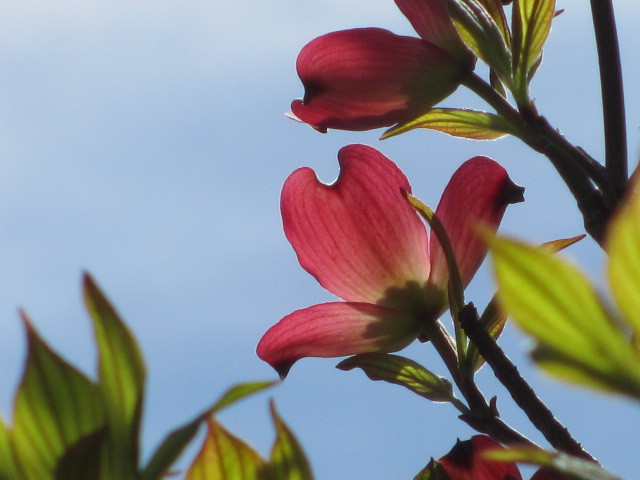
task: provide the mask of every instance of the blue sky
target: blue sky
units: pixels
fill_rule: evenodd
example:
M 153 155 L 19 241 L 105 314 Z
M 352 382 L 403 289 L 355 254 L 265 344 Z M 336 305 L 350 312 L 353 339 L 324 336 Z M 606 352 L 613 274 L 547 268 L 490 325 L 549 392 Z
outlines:
M 0 410 L 7 418 L 24 356 L 24 338 L 16 311 L 24 306 L 42 334 L 65 356 L 93 374 L 95 353 L 80 294 L 81 271 L 92 273 L 133 329 L 144 350 L 150 372 L 143 449 L 148 452 L 168 430 L 190 418 L 235 382 L 275 378 L 275 373 L 255 356 L 255 345 L 264 331 L 288 312 L 333 298 L 300 268 L 281 230 L 278 205 L 280 188 L 287 175 L 302 165 L 314 167 L 324 182 L 337 177 L 336 151 L 347 143 L 367 143 L 381 150 L 406 172 L 415 194 L 434 207 L 450 175 L 465 159 L 484 153 L 503 164 L 516 182 L 526 187 L 526 203 L 509 208 L 502 230 L 537 243 L 583 232 L 576 207 L 546 160 L 512 139 L 481 143 L 454 139 L 434 132 L 417 131 L 380 143 L 379 132 L 321 134 L 285 118 L 291 100 L 304 93 L 295 73 L 295 58 L 302 45 L 324 32 L 356 26 L 377 26 L 412 35 L 411 27 L 391 1 L 292 1 L 77 1 L 60 2 L 6 1 L 0 19 L 0 208 L 0 325 L 1 331 Z M 471 435 L 452 407 L 428 403 L 401 388 L 369 381 L 360 373 L 335 370 L 336 360 L 311 359 L 296 363 L 285 383 L 222 414 L 221 420 L 266 455 L 272 438 L 266 399 L 273 395 L 281 413 L 304 444 L 318 479 L 365 478 L 372 480 L 411 478 L 431 457 L 443 455 L 457 439 Z M 567 11 L 556 19 L 542 66 L 532 86 L 539 110 L 572 141 L 599 157 L 603 154 L 597 69 L 587 2 L 567 1 L 557 3 Z M 526 360 L 527 338 L 510 328 L 503 337 L 503 347 L 524 365 L 522 369 L 556 413 L 597 457 L 618 473 L 629 476 L 637 472 L 632 440 L 637 440 L 637 409 L 619 400 L 565 387 L 537 373 Z M 625 71 L 631 156 L 637 159 L 640 118 L 640 53 L 636 41 L 640 10 L 632 0 L 616 2 Z M 479 378 L 486 395 L 498 394 L 502 415 L 526 433 L 532 430 L 485 368 Z M 602 253 L 589 239 L 567 252 L 595 276 L 601 272 Z M 485 267 L 468 290 L 468 299 L 483 306 L 493 291 L 492 281 Z M 404 353 L 441 374 L 445 370 L 427 345 L 413 345 Z M 450 106 L 484 106 L 469 93 L 461 90 L 443 104 Z

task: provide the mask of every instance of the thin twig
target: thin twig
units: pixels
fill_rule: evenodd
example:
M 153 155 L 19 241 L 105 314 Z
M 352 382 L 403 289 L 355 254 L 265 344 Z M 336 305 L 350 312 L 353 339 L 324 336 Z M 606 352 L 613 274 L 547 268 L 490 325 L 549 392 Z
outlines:
M 488 404 L 485 398 L 474 383 L 463 381 L 459 370 L 455 345 L 443 325 L 438 321 L 430 321 L 425 327 L 425 332 L 443 360 L 460 391 L 469 405 L 470 413 L 461 415 L 460 418 L 477 431 L 484 433 L 505 444 L 515 444 L 535 447 L 535 444 L 500 419 L 494 406 Z
M 460 314 L 460 324 L 487 363 L 492 369 L 496 377 L 507 389 L 516 403 L 525 413 L 534 426 L 538 429 L 555 449 L 590 460 L 595 460 L 554 416 L 547 406 L 539 399 L 531 387 L 523 378 L 515 366 L 479 322 L 477 311 L 471 303 L 464 307 Z
M 590 0 L 598 54 L 602 97 L 606 160 L 605 164 L 611 180 L 618 194 L 621 198 L 626 187 L 628 175 L 626 127 L 623 82 L 619 47 L 612 1 L 608 0 Z

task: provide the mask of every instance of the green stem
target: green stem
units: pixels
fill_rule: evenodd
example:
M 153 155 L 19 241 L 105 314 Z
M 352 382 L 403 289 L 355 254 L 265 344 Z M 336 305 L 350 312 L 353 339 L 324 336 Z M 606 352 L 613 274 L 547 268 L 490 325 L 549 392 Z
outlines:
M 620 54 L 613 6 L 611 0 L 591 0 L 591 7 L 599 61 L 600 77 L 602 97 L 606 160 L 605 165 L 615 189 L 619 196 L 623 195 L 626 187 L 628 175 L 627 162 L 627 148 L 624 94 Z

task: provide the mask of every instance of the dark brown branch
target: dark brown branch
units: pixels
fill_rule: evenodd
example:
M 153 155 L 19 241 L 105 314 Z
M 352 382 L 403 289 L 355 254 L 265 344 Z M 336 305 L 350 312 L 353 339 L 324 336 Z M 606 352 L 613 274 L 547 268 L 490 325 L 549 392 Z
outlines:
M 448 334 L 440 322 L 435 321 L 425 326 L 425 333 L 446 365 L 460 391 L 469 405 L 470 413 L 466 415 L 461 415 L 460 419 L 479 432 L 487 434 L 499 442 L 509 445 L 537 446 L 535 444 L 500 419 L 494 405 L 488 403 L 473 381 L 464 381 L 460 375 L 455 348 Z
M 602 97 L 606 160 L 606 167 L 618 196 L 622 197 L 627 183 L 628 172 L 627 163 L 627 146 L 624 95 L 621 62 L 614 12 L 611 0 L 590 0 L 598 54 Z
M 584 218 L 585 229 L 601 246 L 606 225 L 620 198 L 613 186 L 605 168 L 582 150 L 569 142 L 541 116 L 537 112 L 533 104 L 519 111 L 515 109 L 484 80 L 473 73 L 466 77 L 463 83 L 493 107 L 512 127 L 512 133 L 536 151 L 545 155 L 556 169 L 572 193 Z
M 591 460 L 595 461 L 571 435 L 567 429 L 556 419 L 548 408 L 537 396 L 531 387 L 523 378 L 515 366 L 479 322 L 477 311 L 471 303 L 464 307 L 459 316 L 461 326 L 487 363 L 492 369 L 496 377 L 507 389 L 516 403 L 525 413 L 534 426 L 539 430 L 554 448 L 560 451 Z

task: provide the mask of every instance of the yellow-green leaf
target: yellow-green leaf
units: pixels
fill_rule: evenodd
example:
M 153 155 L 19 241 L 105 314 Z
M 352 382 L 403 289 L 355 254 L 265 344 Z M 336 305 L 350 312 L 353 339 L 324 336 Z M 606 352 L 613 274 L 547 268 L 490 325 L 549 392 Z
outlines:
M 502 0 L 478 0 L 479 3 L 483 5 L 485 9 L 489 14 L 496 24 L 502 35 L 506 45 L 509 47 L 511 44 L 511 35 L 504 11 Z
M 543 355 L 538 355 L 541 365 L 554 374 L 564 376 L 567 380 L 622 393 L 640 398 L 640 367 L 637 358 L 627 340 L 614 326 L 593 287 L 579 270 L 566 261 L 542 250 L 509 239 L 497 238 L 490 242 L 497 282 L 500 302 L 520 327 L 535 338 L 541 344 Z
M 497 297 L 494 295 L 480 318 L 480 322 L 484 327 L 493 339 L 497 339 L 503 331 L 507 318 L 507 314 L 498 305 Z M 542 244 L 539 248 L 548 253 L 556 253 L 574 244 L 583 239 L 586 235 L 582 234 L 577 236 L 550 241 Z M 470 343 L 468 349 L 469 364 L 473 367 L 473 371 L 477 371 L 484 364 L 484 360 L 480 355 L 474 345 Z
M 263 381 L 261 382 L 254 382 L 238 384 L 228 389 L 213 406 L 210 410 L 211 413 L 219 412 L 221 410 L 252 394 L 257 393 L 280 382 L 277 381 Z
M 505 311 L 499 307 L 495 294 L 482 314 L 479 320 L 485 329 L 494 340 L 497 340 L 503 330 L 507 320 L 507 315 Z M 484 365 L 485 361 L 477 349 L 473 342 L 469 342 L 467 349 L 467 363 L 473 372 L 477 371 Z
M 58 462 L 69 448 L 75 445 L 80 439 L 101 429 L 105 425 L 104 407 L 98 388 L 83 374 L 60 357 L 41 339 L 25 315 L 23 315 L 27 333 L 28 351 L 25 370 L 15 398 L 12 439 L 18 465 L 25 478 L 43 480 L 52 479 Z
M 225 430 L 212 416 L 208 421 L 207 435 L 199 452 L 187 472 L 184 480 L 258 480 L 262 478 L 265 463 L 258 453 L 240 439 Z
M 105 402 L 107 420 L 109 426 L 104 465 L 101 476 L 104 480 L 133 478 L 137 471 L 139 448 L 139 436 L 145 380 L 145 368 L 141 353 L 134 338 L 117 313 L 89 275 L 85 275 L 83 283 L 86 306 L 92 318 L 98 351 L 98 383 Z
M 558 239 L 546 242 L 542 244 L 539 248 L 546 252 L 551 253 L 556 253 L 561 251 L 570 246 L 575 244 L 585 238 L 587 234 L 582 234 L 577 236 L 566 238 Z
M 22 480 L 23 478 L 19 473 L 17 464 L 16 463 L 12 446 L 12 437 L 11 432 L 2 418 L 0 416 L 0 479 L 5 480 Z
M 500 27 L 496 23 L 491 13 L 487 11 L 481 0 L 451 0 L 448 5 L 453 23 L 460 37 L 469 49 L 495 71 L 506 85 L 512 86 L 512 61 L 510 49 Z
M 555 12 L 555 0 L 514 0 L 512 23 L 513 29 L 513 63 L 514 81 L 516 88 L 515 95 L 520 103 L 528 101 L 527 95 L 528 85 L 540 60 L 542 49 L 551 29 L 551 25 Z
M 367 353 L 353 356 L 341 362 L 337 368 L 347 371 L 356 368 L 361 368 L 370 379 L 384 381 L 403 386 L 423 397 L 436 402 L 448 402 L 453 400 L 453 392 L 451 383 L 444 378 L 436 375 L 412 360 L 400 356 L 381 353 Z
M 511 133 L 510 125 L 500 116 L 486 112 L 464 109 L 434 108 L 423 115 L 407 123 L 389 129 L 382 135 L 381 139 L 385 139 L 414 129 L 421 128 L 436 130 L 453 136 L 479 140 L 494 140 Z
M 508 462 L 512 462 L 525 463 L 549 468 L 567 476 L 567 478 L 587 480 L 621 480 L 620 478 L 612 474 L 594 462 L 562 453 L 548 451 L 536 448 L 524 447 L 512 447 L 510 448 L 488 451 L 483 454 L 486 459 Z
M 272 448 L 268 469 L 268 480 L 314 480 L 309 463 L 299 443 L 291 431 L 279 416 L 272 401 L 270 404 L 271 413 L 276 431 L 276 439 Z
M 624 203 L 618 215 L 612 220 L 608 234 L 606 250 L 609 254 L 609 263 L 608 274 L 612 292 L 619 308 L 636 331 L 640 331 L 640 190 L 634 186 L 630 195 Z
M 277 383 L 273 381 L 267 382 L 257 382 L 238 384 L 228 389 L 215 404 L 186 424 L 175 429 L 166 436 L 154 452 L 142 473 L 141 480 L 157 480 L 163 478 L 168 470 L 196 434 L 202 422 L 208 419 L 211 415 L 248 396 L 261 391 Z

